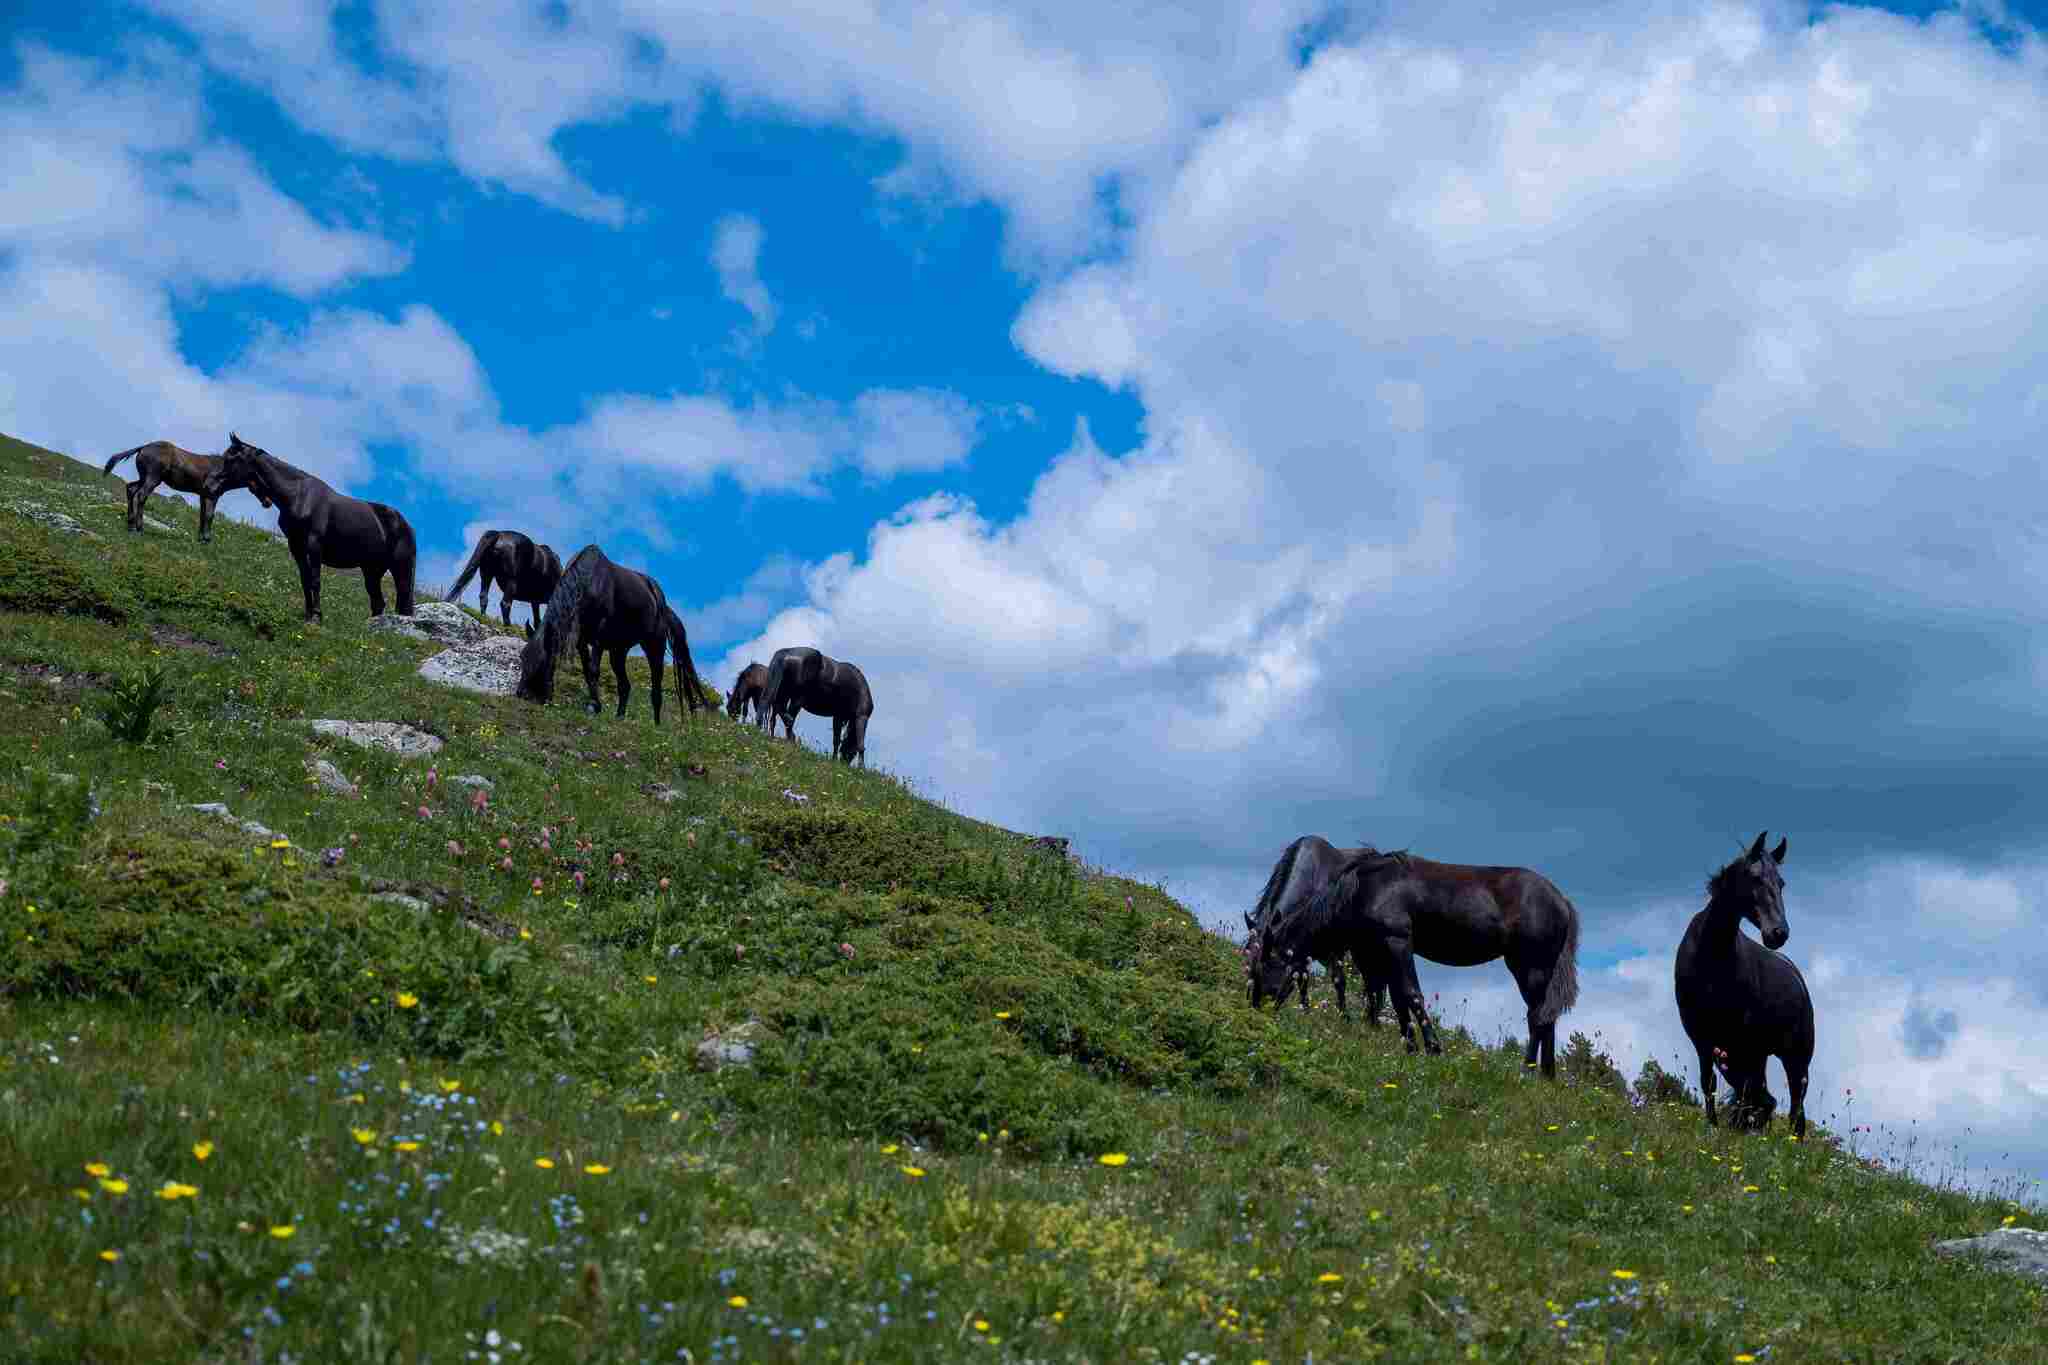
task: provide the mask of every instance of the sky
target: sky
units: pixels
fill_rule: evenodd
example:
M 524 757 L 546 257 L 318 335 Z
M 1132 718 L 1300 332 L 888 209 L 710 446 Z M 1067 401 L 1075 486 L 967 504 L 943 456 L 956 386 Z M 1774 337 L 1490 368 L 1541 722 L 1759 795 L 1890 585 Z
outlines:
M 1924 1168 L 2048 1179 L 2048 648 L 2048 57 L 2036 9 L 1775 3 L 992 3 L 397 0 L 30 2 L 0 8 L 0 430 L 93 461 L 152 438 L 217 452 L 231 431 L 412 520 L 427 582 L 447 582 L 485 528 L 522 529 L 569 555 L 588 542 L 661 580 L 715 685 L 786 644 L 859 662 L 877 694 L 869 757 L 950 808 L 1024 832 L 1066 835 L 1090 862 L 1163 885 L 1212 924 L 1235 928 L 1285 844 L 1301 833 L 1545 872 L 1583 915 L 1581 1028 L 1624 1066 L 1690 1058 L 1671 997 L 1671 956 L 1710 874 L 1762 828 L 1785 838 L 1789 940 L 1819 1012 L 1812 1113 Z M 1448 1019 L 1491 1037 L 1520 1027 L 1505 970 L 1421 966 Z

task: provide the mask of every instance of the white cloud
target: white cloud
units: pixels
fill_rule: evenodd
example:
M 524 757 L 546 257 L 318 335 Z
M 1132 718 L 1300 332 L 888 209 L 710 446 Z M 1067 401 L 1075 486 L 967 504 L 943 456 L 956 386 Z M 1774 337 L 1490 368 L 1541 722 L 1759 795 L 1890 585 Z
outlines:
M 759 274 L 759 259 L 764 233 L 757 220 L 745 215 L 731 214 L 721 219 L 715 229 L 711 259 L 725 297 L 745 308 L 753 320 L 753 337 L 765 336 L 775 326 L 777 307 Z

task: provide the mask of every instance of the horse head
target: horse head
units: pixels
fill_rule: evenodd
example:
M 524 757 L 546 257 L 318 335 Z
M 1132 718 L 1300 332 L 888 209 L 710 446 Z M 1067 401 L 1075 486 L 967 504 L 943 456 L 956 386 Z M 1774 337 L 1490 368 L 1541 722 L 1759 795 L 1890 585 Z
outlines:
M 1283 999 L 1298 973 L 1306 968 L 1305 956 L 1298 950 L 1289 950 L 1273 942 L 1270 930 L 1262 930 L 1253 934 L 1247 945 L 1247 966 L 1252 1004 L 1255 1009 L 1261 1007 L 1266 996 Z
M 1784 882 L 1779 867 L 1786 855 L 1789 840 L 1782 838 L 1778 846 L 1767 853 L 1764 847 L 1767 831 L 1763 831 L 1737 862 L 1741 869 L 1744 886 L 1740 890 L 1730 887 L 1741 898 L 1740 912 L 1756 926 L 1765 946 L 1774 950 L 1781 948 L 1790 937 L 1783 901 Z
M 540 634 L 530 636 L 521 653 L 519 667 L 519 678 L 514 694 L 520 698 L 542 704 L 551 703 L 555 679 L 556 651 L 550 647 L 550 639 L 556 632 L 554 614 L 551 610 Z
M 245 488 L 250 490 L 262 506 L 269 510 L 275 504 L 266 479 L 261 476 L 261 466 L 254 457 L 269 455 L 266 451 L 244 442 L 231 430 L 229 444 L 203 485 L 203 496 L 216 499 L 228 491 Z

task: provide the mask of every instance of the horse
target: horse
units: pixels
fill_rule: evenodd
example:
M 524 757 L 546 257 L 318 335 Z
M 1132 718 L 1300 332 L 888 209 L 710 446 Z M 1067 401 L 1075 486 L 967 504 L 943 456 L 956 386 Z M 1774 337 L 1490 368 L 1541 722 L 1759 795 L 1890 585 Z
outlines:
M 456 601 L 472 576 L 481 572 L 478 612 L 488 614 L 488 594 L 495 580 L 501 590 L 501 619 L 509 627 L 511 607 L 515 600 L 530 604 L 532 617 L 525 634 L 530 640 L 539 626 L 541 607 L 558 585 L 563 566 L 552 546 L 536 542 L 519 531 L 488 530 L 483 535 L 445 600 Z
M 757 724 L 763 710 L 762 698 L 765 694 L 769 672 L 767 666 L 752 660 L 737 676 L 727 699 L 727 715 L 734 720 L 741 720 L 750 704 L 753 708 Z
M 1550 880 L 1526 868 L 1447 864 L 1367 847 L 1346 859 L 1319 893 L 1265 924 L 1250 964 L 1263 992 L 1279 994 L 1308 960 L 1364 947 L 1371 980 L 1387 981 L 1409 1053 L 1418 1050 L 1410 1016 L 1419 1017 L 1423 1042 L 1432 1055 L 1442 1051 L 1424 1002 L 1415 967 L 1416 955 L 1445 965 L 1470 966 L 1504 958 L 1525 1003 L 1529 1030 L 1525 1066 L 1541 1065 L 1544 1077 L 1555 1078 L 1555 1021 L 1576 1003 L 1579 921 L 1575 907 Z
M 276 503 L 280 526 L 300 572 L 307 622 L 321 621 L 321 567 L 361 569 L 374 619 L 385 611 L 381 580 L 388 570 L 395 583 L 398 615 L 413 616 L 416 545 L 413 530 L 404 516 L 391 506 L 340 494 L 322 480 L 231 434 L 230 444 L 205 486 L 214 498 L 231 489 L 248 487 L 261 499 Z
M 137 534 L 143 530 L 144 507 L 160 485 L 199 496 L 199 540 L 208 543 L 219 494 L 207 492 L 209 481 L 221 465 L 221 457 L 187 451 L 168 441 L 159 440 L 117 453 L 104 462 L 103 475 L 110 474 L 121 461 L 135 456 L 139 477 L 126 484 L 128 530 Z M 260 491 L 255 494 L 266 509 L 272 506 L 271 500 Z
M 1766 1086 L 1766 1065 L 1773 1055 L 1783 1064 L 1790 1093 L 1790 1120 L 1795 1137 L 1805 1136 L 1804 1104 L 1815 1043 L 1814 1013 L 1808 989 L 1796 965 L 1777 951 L 1789 938 L 1779 867 L 1787 854 L 1788 839 L 1765 854 L 1766 832 L 1707 881 L 1708 904 L 1692 918 L 1675 954 L 1674 987 L 1681 1023 L 1698 1053 L 1707 1124 L 1716 1125 L 1715 1070 L 1722 1070 L 1732 1089 L 1731 1120 L 1738 1129 L 1763 1130 L 1777 1104 Z M 1762 938 L 1761 946 L 1739 930 L 1742 918 L 1755 923 Z
M 676 658 L 677 684 L 691 713 L 705 705 L 681 620 L 669 607 L 659 583 L 644 573 L 614 564 L 595 543 L 581 549 L 564 568 L 543 612 L 541 627 L 522 649 L 516 696 L 545 705 L 552 700 L 557 662 L 564 644 L 573 634 L 589 696 L 588 711 L 600 714 L 598 663 L 600 653 L 608 651 L 618 690 L 617 717 L 625 716 L 631 687 L 626 668 L 627 653 L 636 645 L 644 650 L 650 667 L 652 712 L 656 726 L 661 720 L 664 654 L 672 645 Z
M 778 649 L 771 658 L 763 696 L 765 711 L 757 701 L 757 724 L 772 732 L 776 718 L 782 719 L 788 739 L 794 744 L 794 720 L 800 710 L 832 719 L 834 755 L 850 765 L 857 755 L 865 768 L 865 731 L 874 708 L 871 691 L 863 673 L 853 664 L 833 659 L 808 646 Z
M 1277 861 L 1253 910 L 1245 914 L 1247 960 L 1254 954 L 1262 927 L 1276 916 L 1288 913 L 1321 891 L 1345 860 L 1365 850 L 1336 848 L 1320 836 L 1310 835 L 1291 841 Z M 1388 985 L 1369 974 L 1364 956 L 1353 946 L 1348 954 L 1368 989 L 1367 1021 L 1377 1028 Z M 1348 1017 L 1346 998 L 1345 950 L 1337 949 L 1321 960 L 1333 981 L 1340 1013 Z M 1253 1007 L 1262 1008 L 1263 994 L 1258 976 L 1248 972 Z M 1298 975 L 1300 1006 L 1306 1011 L 1309 975 L 1305 970 Z

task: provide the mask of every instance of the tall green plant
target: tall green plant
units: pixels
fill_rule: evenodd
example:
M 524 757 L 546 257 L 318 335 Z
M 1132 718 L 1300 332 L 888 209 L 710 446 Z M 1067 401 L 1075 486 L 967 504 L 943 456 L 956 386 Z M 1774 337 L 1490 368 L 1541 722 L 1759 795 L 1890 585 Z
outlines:
M 151 665 L 139 675 L 114 683 L 99 708 L 100 718 L 114 736 L 127 743 L 139 745 L 147 743 L 154 733 L 163 734 L 155 725 L 156 713 L 169 697 L 164 669 L 159 665 Z

